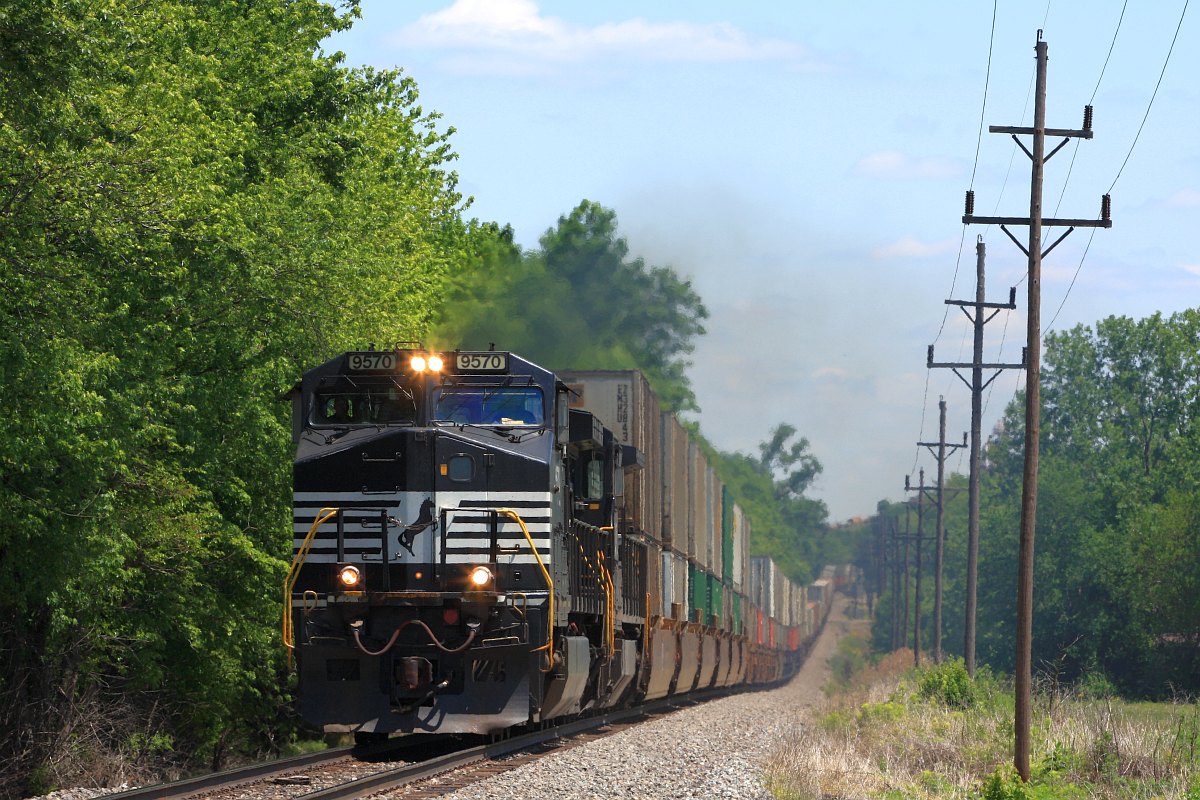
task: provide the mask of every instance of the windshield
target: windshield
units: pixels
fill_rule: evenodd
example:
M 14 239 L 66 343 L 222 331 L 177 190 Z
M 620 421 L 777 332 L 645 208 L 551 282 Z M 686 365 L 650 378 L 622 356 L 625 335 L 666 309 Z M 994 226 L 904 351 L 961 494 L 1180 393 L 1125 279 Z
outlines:
M 433 396 L 434 408 L 433 417 L 436 422 L 508 426 L 540 426 L 544 424 L 543 398 L 541 390 L 536 387 L 506 387 L 457 386 L 436 388 Z
M 311 422 L 318 425 L 357 425 L 414 424 L 417 417 L 417 404 L 412 391 L 392 385 L 380 386 L 361 386 L 351 389 L 339 390 L 316 393 Z

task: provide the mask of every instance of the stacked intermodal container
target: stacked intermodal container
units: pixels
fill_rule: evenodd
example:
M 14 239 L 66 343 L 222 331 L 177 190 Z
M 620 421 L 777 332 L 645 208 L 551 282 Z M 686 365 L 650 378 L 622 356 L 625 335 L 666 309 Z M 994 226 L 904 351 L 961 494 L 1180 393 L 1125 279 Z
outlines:
M 641 468 L 625 473 L 623 531 L 646 542 L 647 562 L 655 566 L 646 585 L 655 628 L 678 638 L 676 644 L 656 640 L 655 648 L 664 649 L 660 656 L 680 661 L 677 681 L 718 684 L 732 679 L 737 662 L 742 670 L 756 669 L 749 651 L 736 654 L 727 633 L 745 635 L 744 646 L 796 651 L 806 646 L 823 621 L 838 574 L 830 571 L 827 590 L 794 584 L 770 558 L 751 557 L 751 521 L 720 480 L 700 444 L 672 414 L 663 412 L 645 377 L 635 371 L 577 371 L 561 375 L 573 392 L 572 404 L 593 412 L 622 443 L 638 449 Z M 651 680 L 655 694 L 666 694 L 671 677 L 656 673 Z
M 705 565 L 712 575 L 722 575 L 722 544 L 723 514 L 723 486 L 714 469 L 710 466 L 707 471 L 708 485 L 707 495 L 709 528 L 706 537 L 707 558 Z
M 672 414 L 663 412 L 661 416 L 662 452 L 661 462 L 662 468 L 659 478 L 662 484 L 663 510 L 664 517 L 663 530 L 663 542 L 686 554 L 688 545 L 689 515 L 689 498 L 687 481 L 689 452 L 689 437 L 687 431 Z
M 707 566 L 708 547 L 707 538 L 711 529 L 711 510 L 708 500 L 708 467 L 703 452 L 696 442 L 690 442 L 687 478 L 689 503 L 688 526 L 688 541 L 687 554 L 690 561 L 701 566 Z

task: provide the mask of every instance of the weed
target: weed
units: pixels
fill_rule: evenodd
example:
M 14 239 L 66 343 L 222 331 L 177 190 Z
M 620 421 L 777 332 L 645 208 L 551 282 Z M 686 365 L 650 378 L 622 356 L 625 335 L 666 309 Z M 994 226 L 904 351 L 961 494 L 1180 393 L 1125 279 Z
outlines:
M 1020 778 L 1013 767 L 1005 766 L 997 769 L 984 780 L 980 794 L 980 800 L 1034 800 L 1027 786 Z
M 924 669 L 917 675 L 918 693 L 923 699 L 939 702 L 946 706 L 958 708 L 969 708 L 975 706 L 977 695 L 975 684 L 961 659 L 950 659 L 938 665 Z

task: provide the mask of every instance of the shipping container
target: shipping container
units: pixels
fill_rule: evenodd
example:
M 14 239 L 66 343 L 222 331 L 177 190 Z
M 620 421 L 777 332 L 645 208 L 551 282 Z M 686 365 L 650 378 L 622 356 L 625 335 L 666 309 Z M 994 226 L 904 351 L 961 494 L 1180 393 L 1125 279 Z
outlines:
M 706 541 L 708 556 L 706 565 L 712 574 L 722 575 L 722 544 L 721 540 L 723 523 L 723 486 L 714 469 L 710 466 L 708 470 L 709 489 L 708 493 L 710 530 Z
M 749 573 L 751 556 L 750 551 L 752 531 L 752 525 L 750 517 L 747 513 L 743 512 L 742 518 L 743 522 L 743 531 L 740 543 L 741 563 L 738 573 L 741 577 L 743 591 L 746 591 L 749 583 Z
M 773 561 L 769 557 L 760 557 L 751 558 L 750 596 L 751 602 L 763 612 L 765 616 L 769 618 L 775 616 L 775 607 L 774 602 L 776 591 L 775 586 L 778 580 L 778 571 Z
M 731 538 L 726 571 L 729 577 L 729 583 L 735 591 L 745 591 L 745 574 L 746 562 L 743 556 L 742 545 L 746 532 L 748 517 L 735 502 L 732 507 Z
M 559 375 L 572 391 L 570 405 L 590 411 L 610 429 L 620 443 L 633 445 L 641 454 L 643 468 L 625 473 L 624 505 L 631 525 L 661 543 L 663 535 L 663 520 L 661 446 L 662 413 L 657 398 L 641 372 L 626 371 L 569 371 Z
M 710 602 L 709 615 L 705 622 L 710 625 L 723 629 L 727 626 L 725 614 L 724 588 L 719 578 L 715 575 L 708 575 L 709 597 Z
M 740 511 L 733 499 L 732 494 L 726 486 L 722 488 L 721 567 L 721 573 L 724 583 L 728 586 L 733 586 L 734 572 L 735 568 L 734 547 L 735 538 L 734 531 L 740 516 Z
M 707 462 L 702 451 L 695 442 L 689 442 L 688 473 L 689 499 L 688 530 L 688 543 L 686 551 L 689 559 L 702 566 L 708 566 L 708 532 L 711 526 L 711 505 L 708 499 L 709 486 Z
M 789 616 L 791 625 L 797 627 L 801 632 L 802 638 L 807 627 L 807 586 L 800 584 L 794 584 L 792 588 L 792 594 L 790 604 L 790 611 Z
M 672 557 L 674 564 L 674 581 L 673 594 L 674 602 L 679 603 L 680 613 L 676 618 L 680 620 L 690 619 L 691 611 L 688 593 L 688 562 L 685 555 L 676 551 L 672 551 Z
M 790 589 L 791 584 L 788 578 L 776 568 L 776 578 L 773 584 L 772 617 L 782 624 L 786 624 L 789 611 Z
M 699 565 L 689 562 L 688 569 L 689 604 L 689 621 L 707 624 L 709 609 L 709 592 L 707 575 Z
M 677 620 L 687 620 L 690 615 L 690 606 L 688 574 L 688 564 L 686 558 L 673 550 L 664 550 L 661 556 L 663 579 L 662 615 Z
M 833 589 L 832 584 L 828 579 L 823 578 L 816 581 L 811 584 L 808 591 L 809 599 L 826 609 L 831 605 Z
M 687 431 L 673 415 L 665 412 L 662 416 L 662 447 L 661 454 L 663 511 L 664 515 L 663 532 L 664 543 L 669 544 L 683 552 L 688 552 L 689 494 L 688 474 L 689 464 L 689 437 Z

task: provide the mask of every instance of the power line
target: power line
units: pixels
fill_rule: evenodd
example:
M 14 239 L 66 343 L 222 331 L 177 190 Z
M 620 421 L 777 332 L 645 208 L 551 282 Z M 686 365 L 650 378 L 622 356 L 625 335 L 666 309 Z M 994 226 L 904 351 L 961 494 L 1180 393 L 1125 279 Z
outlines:
M 977 171 L 981 149 L 982 137 L 985 124 L 987 101 L 990 83 L 990 71 L 993 59 L 995 30 L 998 6 L 998 0 L 994 0 L 989 42 L 987 65 L 985 72 L 985 82 L 982 99 L 977 137 L 977 143 L 969 188 L 973 189 Z M 959 272 L 967 228 L 964 223 L 949 294 L 953 297 Z M 935 345 L 939 341 L 949 315 L 949 309 L 946 309 L 934 341 Z
M 995 31 L 998 11 L 998 0 L 993 0 L 993 11 L 989 35 L 988 57 L 985 72 L 985 83 L 982 96 L 976 148 L 969 188 L 973 188 L 978 166 L 985 120 L 990 83 L 990 72 L 993 60 Z M 967 230 L 967 226 L 964 222 L 949 295 L 953 297 L 960 268 Z M 924 427 L 928 402 L 930 377 L 927 370 L 922 410 L 919 439 L 924 439 Z M 949 307 L 946 307 L 933 344 L 939 342 L 949 315 Z M 911 472 L 915 470 L 920 454 L 919 446 L 915 452 Z
M 1108 194 L 1111 193 L 1129 161 L 1147 121 L 1171 58 L 1185 17 L 1190 0 L 1185 0 L 1172 40 L 1146 110 L 1133 140 L 1122 164 L 1109 187 Z M 1043 333 L 1052 329 L 1070 294 L 1082 269 L 1095 234 L 1094 228 L 1063 298 Z M 1099 80 L 1091 98 L 1094 100 L 1100 84 Z M 1109 52 L 1109 57 L 1116 40 L 1116 31 Z M 1121 22 L 1119 19 L 1117 28 L 1119 32 Z M 1124 6 L 1120 18 L 1124 18 Z M 1104 66 L 1108 65 L 1107 57 Z M 1102 67 L 1101 80 L 1104 71 Z
M 1115 46 L 1129 0 L 1124 1 L 1115 30 L 1105 59 L 1088 105 L 1093 105 Z M 1079 148 L 1079 142 L 1075 141 L 1070 162 L 1063 183 L 1061 192 L 1055 208 L 1055 215 L 1061 206 L 1068 185 L 1073 172 L 1073 168 Z
M 1141 134 L 1160 87 L 1176 43 L 1183 23 L 1190 0 L 1185 0 L 1183 7 L 1170 47 L 1146 110 L 1130 148 L 1108 191 L 1109 195 L 1115 186 L 1131 156 Z

